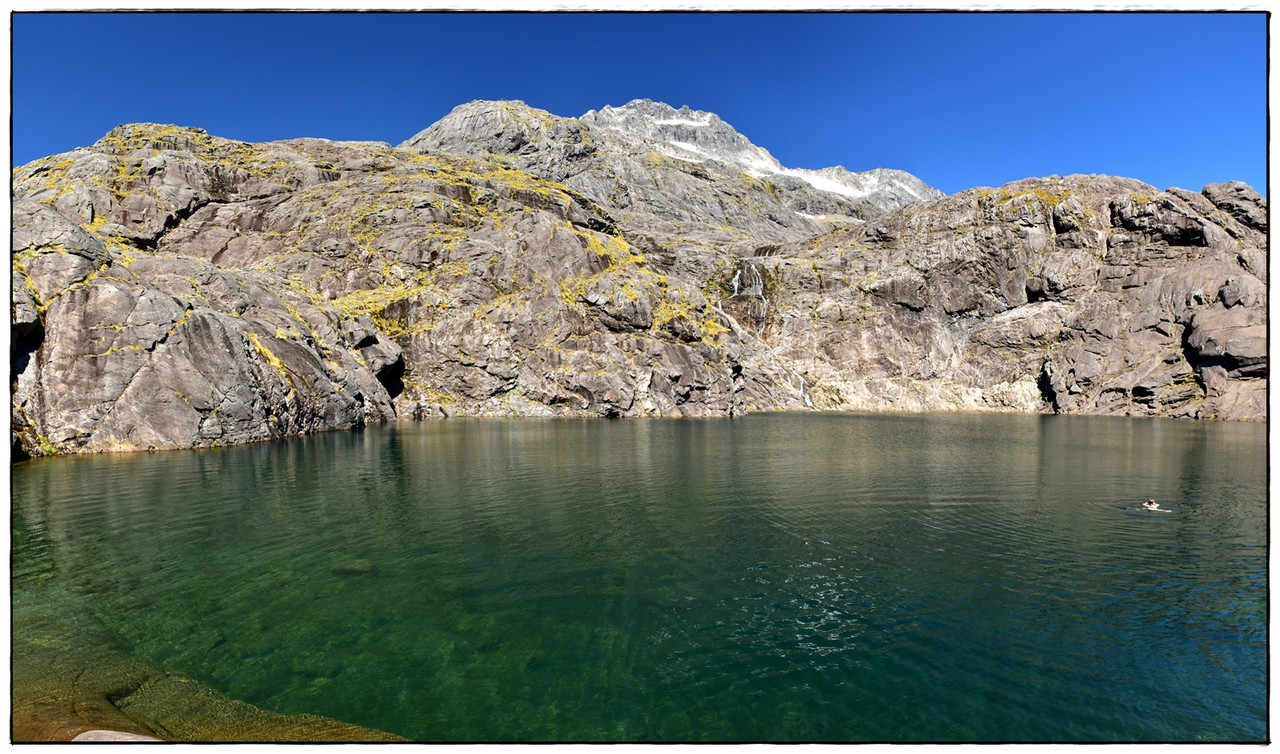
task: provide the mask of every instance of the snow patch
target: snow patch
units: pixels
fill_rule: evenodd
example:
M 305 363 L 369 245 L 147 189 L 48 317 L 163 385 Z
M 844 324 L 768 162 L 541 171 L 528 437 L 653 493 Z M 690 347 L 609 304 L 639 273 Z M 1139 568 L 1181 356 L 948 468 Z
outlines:
M 752 177 L 759 178 L 769 175 L 784 175 L 794 177 L 804 181 L 816 189 L 853 198 L 861 198 L 867 195 L 870 191 L 860 191 L 841 182 L 835 180 L 818 172 L 801 169 L 784 168 L 775 161 L 767 161 L 762 157 L 758 156 L 754 159 L 740 161 L 740 163 Z
M 683 125 L 695 127 L 705 127 L 710 125 L 709 118 L 702 120 L 681 119 L 676 118 L 674 119 L 656 119 L 651 122 L 656 125 Z
M 821 221 L 830 221 L 834 222 L 839 221 L 844 221 L 858 223 L 865 223 L 866 221 L 860 218 L 846 217 L 841 216 L 834 220 L 830 216 L 825 214 L 821 215 L 813 215 L 803 212 L 797 211 L 796 214 L 806 219 Z
M 667 143 L 693 153 L 703 155 L 707 155 L 707 152 L 690 143 L 676 140 L 669 140 Z
M 739 160 L 739 164 L 745 168 L 747 173 L 753 177 L 758 178 L 768 175 L 778 174 L 784 170 L 776 160 L 766 154 L 760 154 L 761 150 L 751 157 Z
M 801 179 L 818 189 L 854 198 L 860 198 L 865 196 L 870 192 L 864 191 L 859 191 L 853 188 L 824 175 L 802 169 L 785 169 L 784 173 Z
M 677 150 L 661 148 L 658 149 L 663 156 L 682 162 L 696 164 L 704 163 L 706 160 L 698 158 L 693 158 L 683 154 L 677 153 Z

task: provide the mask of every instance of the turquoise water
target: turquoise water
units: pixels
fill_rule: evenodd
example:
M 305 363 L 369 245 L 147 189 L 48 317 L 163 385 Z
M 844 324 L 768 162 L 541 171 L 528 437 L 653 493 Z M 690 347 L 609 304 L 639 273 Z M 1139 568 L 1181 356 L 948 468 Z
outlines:
M 1261 741 L 1266 739 L 1266 432 L 1262 425 L 1053 416 L 804 414 L 692 420 L 447 420 L 209 451 L 33 460 L 12 467 L 14 602 L 52 583 L 75 591 L 141 655 L 259 706 L 285 713 L 309 712 L 430 741 Z M 1136 506 L 1154 496 L 1173 512 L 1149 514 Z

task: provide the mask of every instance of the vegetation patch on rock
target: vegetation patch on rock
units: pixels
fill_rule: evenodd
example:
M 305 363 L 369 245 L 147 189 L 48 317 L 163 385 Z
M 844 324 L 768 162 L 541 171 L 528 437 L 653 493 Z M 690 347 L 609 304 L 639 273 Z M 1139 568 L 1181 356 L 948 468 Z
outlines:
M 742 169 L 754 146 L 720 122 L 685 112 L 681 133 L 662 131 L 659 103 L 567 120 L 517 103 L 471 103 L 402 145 L 301 139 L 254 145 L 220 138 L 197 129 L 147 124 L 120 126 L 90 146 L 13 170 L 12 299 L 13 444 L 18 455 L 205 447 L 362 426 L 372 421 L 454 415 L 730 415 L 753 410 L 1013 410 L 1258 420 L 1266 418 L 1266 200 L 1242 184 L 1213 185 L 1197 193 L 1104 176 L 1048 177 L 922 201 L 875 203 L 821 190 L 808 174 L 750 175 Z

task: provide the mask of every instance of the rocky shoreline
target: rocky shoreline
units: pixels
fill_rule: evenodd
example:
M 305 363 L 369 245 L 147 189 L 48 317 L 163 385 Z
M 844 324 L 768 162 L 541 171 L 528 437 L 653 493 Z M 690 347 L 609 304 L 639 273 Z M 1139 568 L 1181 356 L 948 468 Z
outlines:
M 711 114 L 644 101 L 568 119 L 513 102 L 471 102 L 401 145 L 301 139 L 259 145 L 222 139 L 193 128 L 148 124 L 119 126 L 93 145 L 17 168 L 13 174 L 12 445 L 15 456 L 212 447 L 364 426 L 368 423 L 458 415 L 701 416 L 780 410 L 1016 411 L 1260 421 L 1267 419 L 1267 200 L 1240 182 L 1162 191 L 1135 180 L 1097 175 L 1036 178 L 944 196 L 901 171 L 790 171 Z
M 391 734 L 310 714 L 282 715 L 226 696 L 181 673 L 172 672 L 134 655 L 123 639 L 95 618 L 74 595 L 49 589 L 37 595 L 27 591 L 15 605 L 13 623 L 11 714 L 11 741 L 18 742 L 70 741 L 96 730 L 167 741 L 206 742 L 381 742 L 406 740 Z M 96 737 L 92 740 L 119 740 Z

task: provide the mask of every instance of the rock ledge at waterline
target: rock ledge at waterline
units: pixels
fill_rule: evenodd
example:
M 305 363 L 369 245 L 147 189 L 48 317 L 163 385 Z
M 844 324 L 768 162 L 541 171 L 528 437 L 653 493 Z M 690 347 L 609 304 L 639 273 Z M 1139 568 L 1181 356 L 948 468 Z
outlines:
M 400 146 L 305 139 L 256 144 L 220 139 L 197 129 L 145 124 L 119 126 L 92 146 L 35 161 L 13 172 L 12 293 L 13 438 L 15 453 L 32 455 L 228 445 L 408 418 L 450 415 L 727 416 L 761 410 L 989 410 L 1248 420 L 1266 419 L 1267 201 L 1241 182 L 1161 191 L 1132 179 L 1080 175 L 1031 179 L 944 196 L 902 171 L 789 170 L 711 114 L 643 101 L 567 119 L 513 102 L 470 102 Z

